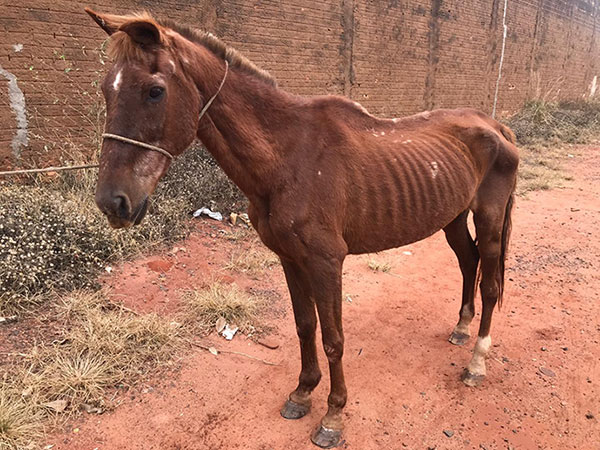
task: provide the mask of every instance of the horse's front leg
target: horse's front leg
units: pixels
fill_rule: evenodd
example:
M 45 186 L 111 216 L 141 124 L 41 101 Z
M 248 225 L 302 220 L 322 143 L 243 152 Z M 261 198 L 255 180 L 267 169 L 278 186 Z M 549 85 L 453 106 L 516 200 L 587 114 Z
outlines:
M 309 271 L 311 282 L 320 322 L 324 349 L 328 359 L 330 375 L 330 393 L 328 397 L 328 411 L 311 437 L 313 443 L 323 448 L 332 448 L 337 446 L 340 440 L 343 428 L 342 412 L 347 400 L 347 392 L 344 377 L 342 362 L 344 343 L 344 338 L 342 326 L 342 270 L 343 258 L 324 258 L 311 261 Z
M 281 415 L 287 419 L 298 419 L 307 414 L 311 406 L 311 393 L 318 384 L 321 378 L 321 374 L 318 364 L 315 334 L 317 322 L 314 301 L 311 295 L 310 282 L 306 273 L 296 264 L 282 258 L 281 260 L 291 297 L 298 335 L 300 343 L 302 367 L 297 388 L 292 392 L 281 410 Z

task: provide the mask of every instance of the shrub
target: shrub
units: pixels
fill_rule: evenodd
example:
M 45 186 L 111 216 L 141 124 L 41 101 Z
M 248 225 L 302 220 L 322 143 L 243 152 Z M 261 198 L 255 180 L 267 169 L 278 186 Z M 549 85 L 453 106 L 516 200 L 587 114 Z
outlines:
M 522 109 L 508 120 L 507 124 L 515 133 L 520 144 L 525 145 L 539 143 L 549 144 L 558 142 L 573 143 L 588 143 L 592 138 L 597 138 L 600 131 L 600 103 L 589 101 L 568 101 L 558 102 L 530 101 Z
M 105 218 L 98 210 L 93 202 L 96 171 L 67 172 L 50 180 L 43 176 L 32 177 L 29 184 L 0 184 L 0 314 L 27 305 L 28 301 L 54 289 L 67 290 L 96 287 L 97 274 L 110 263 L 183 238 L 189 230 L 189 216 L 198 207 L 208 205 L 219 208 L 223 212 L 245 208 L 246 203 L 242 194 L 228 179 L 205 150 L 197 147 L 190 150 L 176 161 L 153 197 L 150 212 L 140 226 L 122 230 L 109 229 Z

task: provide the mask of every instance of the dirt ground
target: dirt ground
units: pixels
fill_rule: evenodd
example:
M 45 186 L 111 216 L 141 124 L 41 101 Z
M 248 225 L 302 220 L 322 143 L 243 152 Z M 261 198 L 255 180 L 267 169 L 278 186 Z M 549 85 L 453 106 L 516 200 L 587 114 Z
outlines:
M 488 362 L 488 377 L 480 388 L 467 388 L 458 378 L 470 358 L 474 337 L 465 348 L 451 345 L 446 340 L 458 317 L 461 279 L 457 264 L 441 233 L 417 244 L 375 255 L 348 257 L 344 272 L 344 322 L 346 343 L 344 359 L 349 398 L 345 413 L 346 428 L 340 448 L 360 450 L 379 449 L 600 449 L 600 278 L 597 272 L 600 260 L 600 150 L 586 149 L 565 164 L 574 179 L 566 188 L 530 194 L 516 202 L 504 308 L 495 312 L 492 330 L 493 347 Z M 178 307 L 179 291 L 218 277 L 246 288 L 269 293 L 273 303 L 269 321 L 274 330 L 270 337 L 281 345 L 272 351 L 238 335 L 230 343 L 215 335 L 203 340 L 208 346 L 239 351 L 277 363 L 275 367 L 230 353 L 216 356 L 198 348 L 184 355 L 177 372 L 159 376 L 120 398 L 121 404 L 114 412 L 70 422 L 62 435 L 54 435 L 46 441 L 57 449 L 89 450 L 96 449 L 311 449 L 309 435 L 325 411 L 329 383 L 324 354 L 320 349 L 324 379 L 314 392 L 312 412 L 298 421 L 286 421 L 278 414 L 285 397 L 295 387 L 300 366 L 299 351 L 289 299 L 280 267 L 273 268 L 257 279 L 220 270 L 235 244 L 218 237 L 225 227 L 206 221 L 193 236 L 168 255 L 146 258 L 117 268 L 106 282 L 114 287 L 114 298 L 140 312 L 156 310 L 167 315 Z M 368 268 L 369 258 L 391 264 L 390 273 L 375 272 Z

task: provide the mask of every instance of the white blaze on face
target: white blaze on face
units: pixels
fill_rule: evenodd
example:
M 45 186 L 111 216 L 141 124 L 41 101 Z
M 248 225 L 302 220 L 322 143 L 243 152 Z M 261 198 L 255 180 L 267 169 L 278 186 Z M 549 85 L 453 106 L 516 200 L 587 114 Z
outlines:
M 122 68 L 117 74 L 113 82 L 113 89 L 116 91 L 118 91 L 122 80 Z

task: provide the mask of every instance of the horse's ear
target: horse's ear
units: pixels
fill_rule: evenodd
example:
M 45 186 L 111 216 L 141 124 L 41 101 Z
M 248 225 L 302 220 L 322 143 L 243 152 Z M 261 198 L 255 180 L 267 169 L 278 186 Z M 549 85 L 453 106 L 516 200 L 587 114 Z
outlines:
M 86 7 L 85 10 L 92 18 L 109 36 L 116 32 L 123 23 L 124 21 L 123 17 L 114 15 L 106 14 L 100 14 Z
M 157 24 L 152 21 L 141 19 L 127 22 L 119 27 L 119 31 L 122 31 L 128 34 L 135 43 L 143 45 L 159 45 L 162 41 L 161 32 Z

